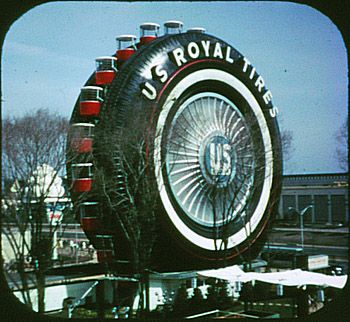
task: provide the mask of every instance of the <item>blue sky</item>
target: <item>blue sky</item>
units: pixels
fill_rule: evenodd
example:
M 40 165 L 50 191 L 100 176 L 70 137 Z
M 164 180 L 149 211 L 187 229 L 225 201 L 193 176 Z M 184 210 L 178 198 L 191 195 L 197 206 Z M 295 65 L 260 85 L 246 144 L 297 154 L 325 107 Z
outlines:
M 115 37 L 121 34 L 139 34 L 138 26 L 144 22 L 156 22 L 162 25 L 165 20 L 180 20 L 184 22 L 184 29 L 199 26 L 206 28 L 208 32 L 226 41 L 248 58 L 264 78 L 268 88 L 272 91 L 274 105 L 278 106 L 280 128 L 293 131 L 293 156 L 285 165 L 285 173 L 308 173 L 341 172 L 335 156 L 336 146 L 335 133 L 346 119 L 348 108 L 347 52 L 341 34 L 329 18 L 309 6 L 283 2 L 179 2 L 125 3 L 103 2 L 56 2 L 41 5 L 30 10 L 16 21 L 7 33 L 3 47 L 2 66 L 2 95 L 3 105 L 2 116 L 17 115 L 43 107 L 56 111 L 66 116 L 70 115 L 81 88 L 95 68 L 94 61 L 95 57 L 113 54 L 116 49 Z

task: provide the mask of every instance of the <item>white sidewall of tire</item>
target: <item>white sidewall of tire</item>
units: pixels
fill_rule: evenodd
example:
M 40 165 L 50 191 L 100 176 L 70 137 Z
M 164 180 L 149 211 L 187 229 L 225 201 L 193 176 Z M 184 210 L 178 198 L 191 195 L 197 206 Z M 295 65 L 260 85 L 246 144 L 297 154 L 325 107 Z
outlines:
M 271 137 L 269 131 L 264 115 L 256 99 L 247 87 L 238 79 L 234 76 L 224 71 L 216 69 L 202 69 L 189 74 L 176 85 L 169 94 L 164 103 L 157 122 L 154 154 L 155 172 L 158 188 L 163 205 L 171 221 L 181 235 L 194 245 L 205 250 L 213 251 L 220 248 L 223 241 L 220 239 L 216 239 L 216 248 L 214 244 L 214 239 L 204 237 L 198 234 L 185 224 L 175 210 L 171 202 L 164 185 L 164 180 L 162 172 L 162 147 L 161 143 L 165 124 L 170 111 L 177 99 L 192 85 L 198 82 L 207 80 L 214 81 L 219 81 L 225 83 L 240 93 L 248 103 L 258 122 L 260 129 L 265 151 L 265 176 L 260 199 L 249 222 L 244 224 L 240 230 L 228 237 L 227 249 L 235 247 L 245 241 L 256 228 L 261 220 L 266 210 L 269 200 L 273 177 L 273 161 Z

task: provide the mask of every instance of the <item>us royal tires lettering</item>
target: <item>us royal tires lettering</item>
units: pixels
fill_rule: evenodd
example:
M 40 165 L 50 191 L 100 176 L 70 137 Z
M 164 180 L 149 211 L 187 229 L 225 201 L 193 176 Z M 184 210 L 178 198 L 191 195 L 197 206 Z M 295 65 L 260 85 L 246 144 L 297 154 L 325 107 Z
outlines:
M 168 54 L 171 60 L 179 67 L 185 64 L 191 59 L 196 59 L 201 56 L 214 58 L 224 60 L 232 65 L 235 61 L 230 55 L 232 50 L 230 46 L 224 46 L 219 42 L 212 43 L 208 40 L 209 41 L 202 41 L 198 43 L 194 42 L 190 42 L 185 48 L 181 47 L 176 48 Z
M 169 52 L 168 56 L 173 63 L 178 67 L 181 67 L 190 61 L 196 60 L 202 57 L 217 59 L 222 60 L 230 64 L 236 63 L 236 60 L 231 57 L 232 48 L 229 46 L 224 46 L 219 42 L 214 43 L 207 40 L 203 40 L 200 42 L 189 42 L 186 47 L 178 47 Z M 272 105 L 272 100 L 273 96 L 271 91 L 265 87 L 265 81 L 262 76 L 257 74 L 255 67 L 252 66 L 249 60 L 245 57 L 243 57 L 242 72 L 246 74 L 265 104 L 271 118 L 275 118 L 278 114 L 278 108 Z M 163 84 L 168 80 L 169 76 L 167 70 L 160 64 L 152 67 L 151 70 L 152 80 Z M 149 82 L 145 82 L 141 87 L 141 92 L 143 96 L 149 100 L 155 100 L 158 94 L 156 87 Z
M 141 87 L 141 92 L 144 96 L 145 97 L 150 100 L 155 100 L 156 96 L 157 98 L 157 93 L 156 89 L 153 85 L 148 82 L 145 82 Z
M 168 74 L 166 70 L 161 67 L 163 66 L 159 65 L 157 65 L 152 68 L 151 69 L 152 76 L 153 80 L 158 80 L 162 83 L 164 83 L 166 82 L 168 78 Z
M 265 82 L 262 76 L 257 74 L 256 71 L 255 67 L 252 66 L 249 60 L 245 57 L 243 57 L 243 64 L 242 71 L 247 74 L 249 75 L 249 79 L 253 81 L 254 85 L 257 89 L 259 93 L 262 93 L 262 98 L 264 102 L 269 109 L 269 113 L 272 118 L 276 117 L 278 113 L 278 108 L 275 106 L 269 107 L 269 106 L 272 100 L 273 96 L 271 91 L 265 88 Z

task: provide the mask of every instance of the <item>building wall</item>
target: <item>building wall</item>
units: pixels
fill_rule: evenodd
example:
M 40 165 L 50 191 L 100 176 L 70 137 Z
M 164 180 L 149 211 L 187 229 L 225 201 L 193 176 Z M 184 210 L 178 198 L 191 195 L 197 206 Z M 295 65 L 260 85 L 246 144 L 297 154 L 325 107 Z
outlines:
M 304 223 L 316 223 L 345 224 L 349 223 L 348 179 L 346 174 L 321 174 L 319 175 L 301 175 L 285 176 L 283 184 L 282 193 L 280 201 L 278 219 L 282 219 L 292 221 L 298 220 L 295 216 L 299 216 L 293 210 L 301 211 L 310 204 L 314 207 L 304 214 Z M 291 212 L 290 207 L 294 208 Z

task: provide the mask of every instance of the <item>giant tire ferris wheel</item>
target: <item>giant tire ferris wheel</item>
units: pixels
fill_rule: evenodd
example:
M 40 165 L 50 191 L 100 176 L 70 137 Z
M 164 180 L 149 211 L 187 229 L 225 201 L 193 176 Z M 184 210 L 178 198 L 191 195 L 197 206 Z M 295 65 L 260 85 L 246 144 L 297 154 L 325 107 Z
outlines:
M 128 211 L 130 201 L 127 197 L 127 185 L 133 175 L 123 161 L 132 151 L 125 141 L 143 139 L 146 158 L 150 171 L 145 171 L 157 199 L 156 239 L 150 267 L 161 270 L 203 268 L 243 261 L 257 254 L 262 246 L 268 224 L 277 210 L 282 175 L 281 146 L 275 108 L 272 103 L 272 94 L 265 86 L 263 79 L 245 57 L 227 43 L 196 28 L 182 32 L 182 22 L 170 21 L 165 24 L 165 35 L 158 37 L 159 25 L 151 23 L 141 25 L 140 43 L 135 44 L 136 36 L 126 35 L 117 38 L 119 48 L 115 55 L 96 58 L 96 69 L 82 89 L 71 118 L 71 129 L 68 141 L 67 170 L 72 199 L 83 229 L 96 249 L 99 261 L 111 263 L 121 259 L 132 260 L 123 224 L 116 218 L 122 213 Z M 114 187 L 112 192 L 105 190 L 107 180 Z

